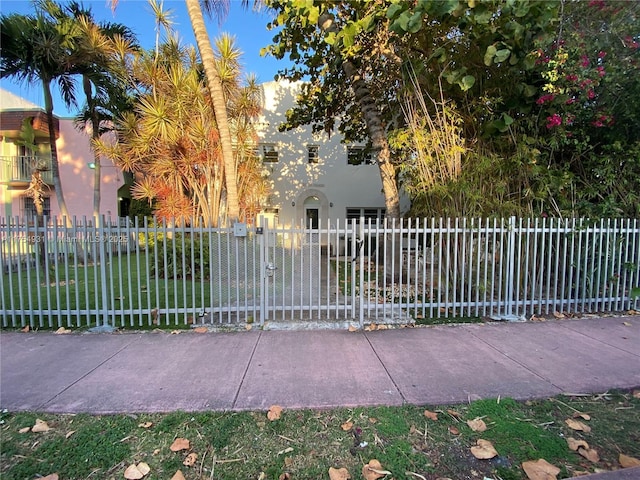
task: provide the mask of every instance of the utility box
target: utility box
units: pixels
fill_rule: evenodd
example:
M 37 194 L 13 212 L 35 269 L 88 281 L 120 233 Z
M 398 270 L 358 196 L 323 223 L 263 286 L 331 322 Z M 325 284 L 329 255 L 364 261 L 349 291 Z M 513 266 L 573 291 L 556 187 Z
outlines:
M 247 235 L 247 228 L 245 223 L 234 223 L 234 236 L 237 237 L 246 237 Z

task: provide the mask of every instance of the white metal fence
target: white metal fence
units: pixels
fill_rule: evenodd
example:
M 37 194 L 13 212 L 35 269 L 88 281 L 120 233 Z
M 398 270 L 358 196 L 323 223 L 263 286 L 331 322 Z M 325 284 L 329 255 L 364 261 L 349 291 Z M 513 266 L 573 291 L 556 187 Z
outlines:
M 0 219 L 0 312 L 3 327 L 144 326 L 190 324 L 223 324 L 297 320 L 331 320 L 387 322 L 436 317 L 491 317 L 509 320 L 525 319 L 533 315 L 618 311 L 640 307 L 640 226 L 638 220 L 530 219 L 407 219 L 400 222 L 334 221 L 316 229 L 263 225 L 258 228 L 236 225 L 231 228 L 172 227 L 162 223 L 108 224 L 98 227 L 86 221 L 73 221 L 71 228 L 50 221 L 45 228 L 12 218 Z

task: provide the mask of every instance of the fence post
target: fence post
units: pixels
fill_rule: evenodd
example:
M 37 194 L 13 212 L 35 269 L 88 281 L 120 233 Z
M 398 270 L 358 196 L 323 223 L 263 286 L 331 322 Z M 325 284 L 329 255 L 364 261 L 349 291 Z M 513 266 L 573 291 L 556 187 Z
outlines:
M 269 234 L 267 230 L 268 224 L 268 220 L 263 217 L 260 217 L 260 228 L 257 233 L 259 249 L 259 263 L 260 267 L 259 272 L 260 277 L 259 288 L 259 301 L 260 323 L 260 327 L 264 326 L 264 322 L 266 313 L 266 285 L 267 281 L 266 268 L 266 259 L 265 252 L 266 244 L 265 239 Z
M 524 321 L 525 318 L 514 313 L 514 285 L 515 281 L 514 274 L 516 258 L 515 254 L 516 234 L 516 216 L 509 217 L 508 226 L 507 249 L 507 263 L 505 285 L 505 309 L 504 314 L 501 319 L 508 321 Z
M 103 215 L 102 221 L 98 223 L 98 218 L 94 216 L 97 225 L 94 225 L 95 235 L 94 240 L 98 242 L 98 246 L 99 258 L 93 261 L 99 261 L 99 267 L 102 290 L 101 294 L 102 300 L 102 307 L 97 309 L 98 313 L 97 326 L 88 330 L 93 333 L 111 333 L 115 331 L 115 327 L 109 324 L 109 293 L 110 287 L 108 283 L 107 266 L 107 257 L 106 244 L 109 239 L 109 235 L 105 233 L 105 219 Z

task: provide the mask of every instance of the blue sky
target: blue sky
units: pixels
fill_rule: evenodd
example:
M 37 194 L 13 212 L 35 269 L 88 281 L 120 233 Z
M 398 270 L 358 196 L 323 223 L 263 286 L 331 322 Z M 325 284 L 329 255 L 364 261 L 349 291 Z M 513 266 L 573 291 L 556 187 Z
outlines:
M 236 37 L 237 44 L 243 52 L 242 62 L 247 73 L 255 73 L 261 82 L 271 81 L 283 64 L 272 57 L 260 57 L 260 50 L 271 42 L 274 33 L 267 30 L 266 26 L 270 19 L 269 14 L 265 12 L 259 13 L 241 8 L 240 0 L 230 0 L 231 7 L 229 15 L 221 26 L 217 20 L 207 19 L 207 29 L 212 39 L 222 32 L 230 33 Z M 96 21 L 115 22 L 126 25 L 134 31 L 142 48 L 153 48 L 155 40 L 154 18 L 147 0 L 119 0 L 116 10 L 112 12 L 107 0 L 85 0 L 81 2 L 85 7 L 90 7 Z M 194 37 L 186 8 L 183 0 L 164 0 L 165 10 L 173 10 L 174 29 L 178 32 L 183 43 L 195 45 Z M 43 105 L 42 85 L 20 85 L 5 79 L 0 82 L 1 87 L 38 105 Z M 25 14 L 34 12 L 30 0 L 0 0 L 0 10 L 3 14 L 18 13 Z M 67 110 L 59 96 L 54 91 L 54 113 L 62 117 L 75 115 L 75 111 Z

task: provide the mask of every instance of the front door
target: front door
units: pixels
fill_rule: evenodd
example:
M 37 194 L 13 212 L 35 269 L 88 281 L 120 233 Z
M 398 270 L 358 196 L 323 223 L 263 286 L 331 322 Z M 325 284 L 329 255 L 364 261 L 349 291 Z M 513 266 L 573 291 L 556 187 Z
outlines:
M 319 210 L 316 208 L 311 208 L 307 207 L 306 212 L 307 216 L 306 227 L 308 228 L 312 228 L 315 230 L 319 229 L 318 228 L 318 224 Z

